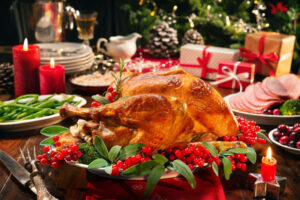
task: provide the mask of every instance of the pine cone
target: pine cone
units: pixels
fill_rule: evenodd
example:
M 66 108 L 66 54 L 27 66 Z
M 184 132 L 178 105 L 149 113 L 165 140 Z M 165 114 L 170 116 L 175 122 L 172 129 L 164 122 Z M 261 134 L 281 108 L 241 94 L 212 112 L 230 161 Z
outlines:
M 149 52 L 152 56 L 162 58 L 168 58 L 174 56 L 177 52 L 178 39 L 177 38 L 177 31 L 169 26 L 166 22 L 163 22 L 157 26 L 153 27 L 150 33 L 149 48 Z
M 189 29 L 185 34 L 182 40 L 182 45 L 184 45 L 188 43 L 195 44 L 197 44 L 204 45 L 204 41 L 202 36 L 197 30 L 193 29 Z
M 1 64 L 0 65 L 0 92 L 6 91 L 7 92 L 12 93 L 14 89 L 14 78 L 13 69 L 13 65 L 9 63 L 3 63 Z

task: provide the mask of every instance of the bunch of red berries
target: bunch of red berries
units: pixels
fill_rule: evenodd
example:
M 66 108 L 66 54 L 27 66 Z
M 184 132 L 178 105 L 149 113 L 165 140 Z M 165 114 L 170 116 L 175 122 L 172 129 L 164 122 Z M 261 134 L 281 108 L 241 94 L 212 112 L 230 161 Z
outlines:
M 239 140 L 244 142 L 252 146 L 257 143 L 265 144 L 266 142 L 266 140 L 257 136 L 257 132 L 261 131 L 260 130 L 260 127 L 256 125 L 255 121 L 248 121 L 243 118 L 241 118 L 237 116 L 236 118 L 238 122 L 239 126 L 239 130 L 241 133 L 241 134 L 238 139 Z M 224 140 L 226 139 L 224 138 L 223 138 Z
M 37 159 L 43 164 L 51 165 L 52 168 L 57 168 L 61 165 L 65 165 L 66 163 L 66 161 L 77 161 L 79 157 L 83 156 L 82 155 L 82 152 L 78 151 L 79 148 L 77 144 L 73 143 L 67 147 L 65 147 L 60 151 L 58 152 L 51 150 L 50 146 L 45 146 L 43 149 L 45 153 L 37 156 Z M 62 144 L 56 145 L 59 142 L 55 142 L 56 147 L 60 147 L 61 145 Z
M 214 160 L 218 166 L 219 164 L 220 166 L 221 162 L 218 156 L 212 156 L 209 151 L 202 145 L 200 145 L 196 146 L 195 144 L 191 144 L 186 147 L 173 148 L 169 148 L 165 151 L 164 155 L 170 160 L 172 161 L 176 159 L 179 159 L 189 166 L 191 170 L 195 167 L 193 166 L 203 167 L 205 163 L 212 163 Z
M 116 90 L 114 90 L 114 88 L 110 86 L 107 90 L 108 95 L 107 97 L 108 101 L 112 103 L 113 102 L 115 101 L 118 94 Z M 92 108 L 93 107 L 98 107 L 102 105 L 101 103 L 95 100 L 91 103 Z
M 149 160 L 151 160 L 151 159 L 153 152 L 151 148 L 152 147 L 146 146 L 145 145 L 142 149 L 142 153 L 137 155 L 126 158 L 123 162 L 122 160 L 117 161 L 117 163 L 113 165 L 112 166 L 112 171 L 111 175 L 116 176 L 118 176 L 120 173 L 120 171 L 125 170 L 133 166 Z
M 245 164 L 248 160 L 248 158 L 243 154 L 237 154 L 233 155 L 225 156 L 231 161 L 232 165 L 232 171 L 237 170 L 235 169 L 240 169 L 240 170 L 245 172 L 247 169 L 246 164 Z

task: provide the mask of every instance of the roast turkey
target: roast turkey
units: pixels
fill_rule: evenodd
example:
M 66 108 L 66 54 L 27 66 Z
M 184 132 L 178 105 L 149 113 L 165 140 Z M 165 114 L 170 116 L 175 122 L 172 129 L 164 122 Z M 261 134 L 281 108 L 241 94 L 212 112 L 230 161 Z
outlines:
M 214 141 L 223 136 L 236 136 L 238 132 L 238 126 L 234 116 L 222 97 L 214 88 L 204 81 L 180 69 L 170 71 L 142 74 L 131 77 L 121 85 L 121 90 L 120 97 L 126 97 L 118 101 L 95 108 L 77 108 L 71 105 L 66 104 L 60 108 L 60 115 L 64 117 L 77 116 L 87 121 L 76 131 L 86 135 L 91 134 L 93 138 L 96 134 L 101 137 L 109 148 L 114 145 L 119 145 L 123 146 L 132 143 L 143 143 L 151 147 L 155 150 L 164 149 L 177 145 L 200 141 Z

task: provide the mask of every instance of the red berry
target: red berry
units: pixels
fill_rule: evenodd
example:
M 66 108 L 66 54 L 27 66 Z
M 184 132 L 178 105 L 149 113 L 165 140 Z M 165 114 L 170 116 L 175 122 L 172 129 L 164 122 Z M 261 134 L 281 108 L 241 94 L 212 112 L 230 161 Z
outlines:
M 112 170 L 112 175 L 117 176 L 120 174 L 119 169 L 117 166 L 113 165 Z
M 287 136 L 282 136 L 279 141 L 281 144 L 286 145 L 289 141 L 289 137 Z
M 50 151 L 50 147 L 49 146 L 45 146 L 43 149 L 45 153 L 46 152 Z
M 188 168 L 189 166 L 190 170 L 194 170 L 192 169 L 194 168 L 192 164 L 188 164 Z
M 108 101 L 113 102 L 114 101 L 114 97 L 112 95 L 108 95 L 107 97 Z
M 124 165 L 123 161 L 119 160 L 118 162 L 117 160 L 117 164 L 116 162 L 117 167 L 122 167 Z
M 48 155 L 49 154 L 45 153 L 41 155 L 43 156 L 42 157 L 46 159 L 48 159 Z
M 42 161 L 40 160 L 44 157 L 42 155 L 38 155 L 37 158 L 37 160 Z
M 277 130 L 278 130 L 285 135 L 289 135 L 290 133 L 290 129 L 287 125 L 283 124 L 281 124 L 277 126 Z
M 76 145 L 72 145 L 71 148 L 72 153 L 73 152 L 75 152 L 79 149 L 78 145 L 74 144 Z
M 171 161 L 175 160 L 175 157 L 172 153 L 169 157 Z
M 111 92 L 111 94 L 114 98 L 117 94 L 117 93 L 115 90 Z
M 142 158 L 142 157 L 139 153 L 137 156 L 136 154 L 136 158 L 139 162 Z
M 51 167 L 54 168 L 58 168 L 59 164 L 56 162 L 52 162 Z
M 279 130 L 275 130 L 273 133 L 273 136 L 276 141 L 280 141 L 279 140 L 283 135 Z
M 236 166 L 234 165 L 232 165 L 232 171 L 236 170 Z
M 47 159 L 43 158 L 42 158 L 40 162 L 42 163 L 40 164 L 46 164 L 47 163 Z
M 68 161 L 71 161 L 72 159 L 73 158 L 69 155 L 68 155 L 64 158 Z
M 57 135 L 53 136 L 52 138 L 56 143 L 58 141 L 60 137 Z
M 300 133 L 300 126 L 298 127 L 293 128 L 294 132 L 299 133 Z M 300 124 L 299 122 L 298 124 Z M 294 124 L 294 126 L 295 126 L 295 125 Z
M 135 165 L 136 164 L 138 163 L 138 158 L 137 160 L 136 156 L 132 156 L 131 158 L 130 156 L 131 162 L 131 163 Z
M 68 153 L 67 149 L 62 149 L 61 152 L 64 156 L 67 155 L 68 155 Z
M 166 151 L 166 153 L 170 154 L 172 152 L 172 148 L 168 148 Z M 143 146 L 143 148 L 144 148 L 144 147 Z
M 56 154 L 56 152 L 54 151 L 50 151 L 49 155 L 52 157 L 54 157 Z
M 233 156 L 237 159 L 241 159 L 240 158 L 242 154 L 236 154 Z
M 82 156 L 82 152 L 78 151 L 77 153 L 77 157 L 80 158 Z
M 61 144 L 58 140 L 56 143 L 55 141 L 55 146 L 58 147 L 62 146 L 61 145 Z
M 125 164 L 127 164 L 127 165 L 131 164 L 131 162 L 130 158 L 126 158 L 125 160 Z
M 240 159 L 241 162 L 247 162 L 248 158 L 246 156 L 242 156 Z
M 109 86 L 111 87 L 108 87 L 107 91 L 110 92 L 114 91 L 113 90 L 113 87 Z
M 73 161 L 77 161 L 78 159 L 78 158 L 77 154 L 72 154 L 74 155 L 71 155 Z
M 300 123 L 295 123 L 293 126 L 294 132 L 296 128 L 299 127 L 300 127 Z
M 296 148 L 300 149 L 300 142 L 299 140 L 296 144 Z
M 56 162 L 58 160 L 57 157 L 52 157 L 51 160 L 51 162 Z
M 246 165 L 247 164 L 243 163 L 242 162 L 241 167 L 240 169 L 245 172 L 247 169 Z
M 230 137 L 229 139 L 229 136 L 223 136 L 223 140 L 225 141 L 229 141 Z
M 230 136 L 230 141 L 237 141 L 237 138 L 233 136 L 231 138 Z
M 280 110 L 278 109 L 274 109 L 273 111 L 273 115 L 280 115 Z
M 261 144 L 265 144 L 266 142 L 266 140 L 262 138 L 259 138 L 258 136 L 257 141 L 257 142 Z
M 239 169 L 241 169 L 242 165 L 242 163 L 238 162 L 236 164 L 236 168 Z
M 180 150 L 176 150 L 175 152 L 175 156 L 180 159 L 182 156 L 182 154 Z
M 56 156 L 58 160 L 62 160 L 64 157 L 64 155 L 60 152 L 59 154 L 58 152 Z
M 95 102 L 94 100 L 91 104 L 92 107 L 98 107 L 102 105 L 102 104 L 95 100 Z

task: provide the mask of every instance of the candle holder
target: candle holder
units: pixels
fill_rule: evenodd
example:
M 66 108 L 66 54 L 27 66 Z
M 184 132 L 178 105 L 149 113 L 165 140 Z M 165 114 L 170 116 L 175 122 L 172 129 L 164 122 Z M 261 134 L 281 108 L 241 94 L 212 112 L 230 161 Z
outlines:
M 250 173 L 249 175 L 249 179 L 248 181 L 250 188 L 254 190 L 254 199 L 269 200 L 277 200 L 279 199 L 279 195 L 283 193 L 286 185 L 286 182 L 287 178 L 285 177 L 280 177 L 276 176 L 274 181 L 268 182 L 263 181 L 260 174 L 254 173 Z

